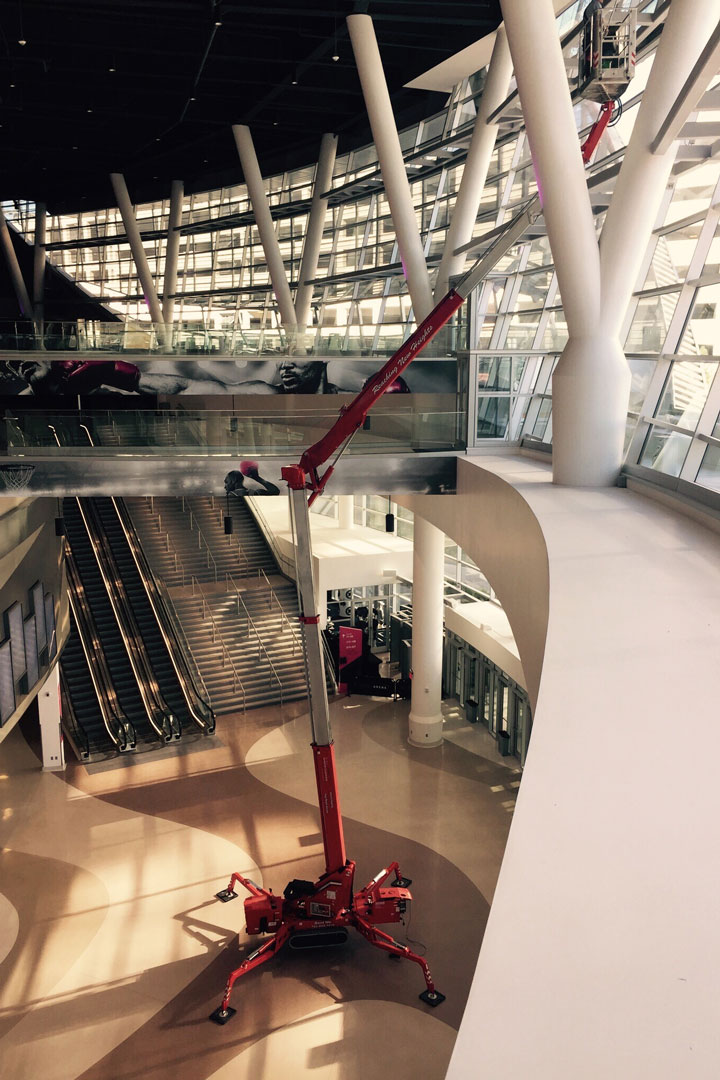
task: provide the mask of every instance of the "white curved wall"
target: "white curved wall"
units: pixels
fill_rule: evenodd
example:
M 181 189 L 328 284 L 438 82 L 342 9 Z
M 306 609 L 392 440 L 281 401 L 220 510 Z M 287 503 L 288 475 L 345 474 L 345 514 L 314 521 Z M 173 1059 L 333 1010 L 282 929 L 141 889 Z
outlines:
M 471 993 L 448 1074 L 449 1080 L 606 1079 L 706 1080 L 717 1075 L 720 1045 L 716 1003 L 720 1000 L 720 786 L 716 774 L 720 751 L 720 539 L 700 524 L 629 490 L 562 489 L 552 485 L 549 467 L 523 458 L 501 457 L 460 461 L 460 498 L 441 497 L 446 530 L 473 556 L 498 591 L 516 636 L 535 707 L 532 739 L 515 814 Z M 431 497 L 415 497 L 404 504 L 432 516 Z

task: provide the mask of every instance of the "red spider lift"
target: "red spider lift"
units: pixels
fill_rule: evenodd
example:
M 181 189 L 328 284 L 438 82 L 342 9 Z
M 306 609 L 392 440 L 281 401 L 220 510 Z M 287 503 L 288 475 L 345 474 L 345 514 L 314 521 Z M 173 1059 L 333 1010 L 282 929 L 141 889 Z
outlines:
M 426 960 L 377 926 L 402 921 L 412 897 L 408 887 L 412 881 L 401 874 L 398 862 L 391 862 L 358 892 L 354 892 L 355 862 L 346 857 L 324 667 L 322 643 L 313 585 L 309 507 L 326 486 L 336 463 L 371 408 L 462 305 L 471 292 L 543 211 L 536 195 L 509 224 L 500 227 L 490 248 L 446 295 L 409 338 L 341 413 L 330 431 L 302 454 L 299 464 L 282 468 L 282 477 L 288 485 L 296 555 L 296 571 L 308 686 L 313 754 L 326 869 L 317 881 L 291 880 L 281 897 L 234 872 L 227 887 L 215 895 L 224 903 L 238 898 L 234 886 L 239 883 L 249 894 L 244 903 L 247 933 L 272 935 L 230 973 L 221 1004 L 209 1018 L 222 1026 L 237 1012 L 228 1004 L 236 981 L 276 955 L 287 944 L 296 949 L 339 944 L 347 940 L 349 928 L 354 928 L 370 943 L 396 957 L 411 960 L 421 967 L 427 988 L 418 996 L 429 1006 L 438 1006 L 446 997 L 436 989 Z M 612 105 L 602 111 L 582 150 L 587 162 L 611 116 Z M 318 470 L 335 454 L 335 460 L 320 477 Z M 593 140 L 586 158 L 584 150 Z

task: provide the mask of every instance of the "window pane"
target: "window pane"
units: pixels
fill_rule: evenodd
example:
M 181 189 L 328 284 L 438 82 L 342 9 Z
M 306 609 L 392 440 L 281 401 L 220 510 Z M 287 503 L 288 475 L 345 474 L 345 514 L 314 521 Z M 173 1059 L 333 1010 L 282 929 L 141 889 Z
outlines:
M 692 440 L 690 436 L 657 428 L 652 430 L 647 440 L 640 460 L 640 464 L 671 476 L 679 476 Z
M 626 351 L 632 352 L 657 353 L 661 351 L 665 341 L 669 324 L 675 310 L 679 296 L 679 290 L 660 296 L 648 297 L 639 301 L 625 344 Z
M 655 414 L 657 418 L 690 429 L 695 429 L 717 369 L 717 363 L 673 362 L 661 400 Z
M 697 483 L 714 490 L 720 492 L 720 447 L 708 446 L 704 455 L 697 478 Z

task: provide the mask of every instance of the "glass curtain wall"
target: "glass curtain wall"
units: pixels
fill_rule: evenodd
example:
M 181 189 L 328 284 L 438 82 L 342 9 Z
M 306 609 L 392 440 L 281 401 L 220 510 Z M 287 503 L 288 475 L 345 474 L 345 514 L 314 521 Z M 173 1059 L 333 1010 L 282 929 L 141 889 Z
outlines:
M 720 117 L 717 76 L 691 116 L 692 131 L 678 140 L 676 161 L 621 335 L 632 374 L 626 438 L 627 462 L 676 485 L 681 481 L 720 491 L 720 381 L 716 378 L 720 343 L 720 145 L 716 133 Z M 547 235 L 539 222 L 509 251 L 469 301 L 452 348 L 465 360 L 469 388 L 469 446 L 524 443 L 549 450 L 552 442 L 552 372 L 568 335 Z M 373 145 L 337 156 L 312 307 L 312 339 L 318 352 L 381 354 L 395 350 L 415 324 L 375 150 Z M 187 333 L 218 334 L 217 349 L 250 352 L 277 347 L 280 332 L 267 269 L 244 184 L 184 196 L 175 316 Z M 480 72 L 456 86 L 442 111 L 400 134 L 425 255 L 432 275 L 440 259 L 462 175 L 485 72 Z M 108 208 L 49 217 L 47 231 L 48 258 L 126 322 L 140 328 L 149 321 L 117 209 Z M 484 249 L 484 237 L 511 218 L 537 188 L 517 100 L 509 100 L 499 115 L 499 133 L 473 234 L 468 263 Z M 653 61 L 658 29 L 668 9 L 654 0 L 637 0 L 639 28 L 636 75 L 624 97 L 622 119 L 605 133 L 587 175 L 599 233 Z M 297 283 L 315 166 L 306 166 L 265 179 L 289 281 Z M 150 263 L 161 292 L 169 206 L 169 197 L 136 208 Z M 3 203 L 7 217 L 32 243 L 34 222 L 32 202 Z M 564 37 L 579 22 L 586 3 L 571 4 L 558 19 L 558 33 Z M 574 105 L 580 139 L 585 136 L 596 114 L 586 102 Z M 577 37 L 565 47 L 571 84 L 577 64 Z

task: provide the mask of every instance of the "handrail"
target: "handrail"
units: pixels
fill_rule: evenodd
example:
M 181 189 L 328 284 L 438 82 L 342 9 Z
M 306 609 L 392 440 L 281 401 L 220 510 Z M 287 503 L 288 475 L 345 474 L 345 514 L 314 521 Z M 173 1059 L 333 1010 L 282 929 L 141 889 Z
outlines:
M 226 538 L 231 544 L 234 538 L 238 554 L 244 562 L 246 576 L 249 576 L 251 572 L 250 562 L 238 538 L 227 535 Z M 213 510 L 217 509 L 215 495 L 211 493 L 210 498 L 211 506 Z M 219 509 L 221 524 L 223 524 L 224 513 L 221 505 Z
M 83 759 L 89 759 L 90 753 L 89 738 L 78 718 L 73 704 L 66 676 L 61 664 L 59 668 L 60 689 L 62 702 L 61 713 L 64 729 L 67 722 L 70 729 L 66 734 L 73 744 L 77 744 L 74 748 Z
M 246 697 L 244 688 L 238 672 L 231 655 L 226 645 L 220 630 L 209 606 L 206 602 L 199 579 L 195 575 L 191 575 L 192 596 L 195 597 L 195 584 L 197 584 L 202 606 L 202 618 L 209 618 L 213 629 L 213 635 L 212 640 L 214 645 L 216 633 L 222 650 L 223 660 L 223 666 L 225 666 L 225 658 L 228 661 L 233 673 L 233 692 L 235 692 L 236 684 L 240 687 L 243 699 L 243 712 L 246 713 Z
M 167 742 L 180 737 L 181 732 L 178 720 L 170 712 L 163 698 L 147 655 L 119 573 L 103 532 L 97 521 L 95 510 L 90 511 L 93 518 L 92 524 L 85 504 L 86 500 L 76 497 L 76 502 L 88 535 L 107 594 L 111 606 L 127 652 L 131 668 L 149 721 L 158 736 Z
M 181 572 L 181 581 L 184 588 L 186 583 L 186 571 L 185 566 L 176 549 L 169 532 L 165 530 L 165 544 L 167 552 L 174 556 L 175 570 Z M 159 511 L 155 512 L 153 495 L 148 495 L 144 497 L 150 504 L 150 509 L 151 515 L 160 533 L 162 533 L 162 516 Z
M 258 570 L 258 577 L 262 576 L 264 578 L 269 590 L 271 606 L 273 601 L 277 604 L 281 615 L 281 630 L 283 629 L 285 622 L 292 637 L 293 647 L 293 657 L 295 654 L 295 649 L 298 644 L 302 647 L 302 640 L 298 630 L 289 619 L 264 569 L 261 566 Z
M 143 641 L 113 554 L 93 501 L 86 503 L 90 510 L 90 516 L 86 511 L 85 501 L 76 496 L 75 501 L 86 531 L 130 664 L 148 719 L 156 733 L 167 742 L 181 737 L 181 727 L 179 721 L 169 710 L 160 689 Z M 92 436 L 87 427 L 81 424 L 90 445 L 95 445 Z M 57 444 L 62 445 L 55 429 L 50 425 Z
M 135 747 L 137 742 L 134 727 L 125 715 L 119 703 L 93 617 L 86 598 L 84 589 L 70 545 L 66 541 L 66 563 L 69 587 L 68 592 L 70 605 L 93 686 L 99 705 L 103 723 L 113 744 L 122 752 Z
M 239 589 L 231 574 L 226 571 L 226 584 L 229 580 L 235 590 L 238 615 L 240 614 L 240 604 L 243 607 L 248 624 L 252 628 L 255 633 L 259 647 L 258 652 L 263 651 L 272 673 L 278 682 L 280 694 L 280 704 L 283 705 L 283 684 L 261 638 L 258 630 L 242 597 Z
M 178 637 L 177 628 L 169 625 L 170 621 L 159 586 L 145 555 L 140 546 L 126 507 L 122 500 L 111 496 L 111 501 L 117 516 L 151 608 L 191 716 L 201 729 L 211 732 L 215 730 L 215 716 L 209 701 L 203 699 L 195 683 L 185 652 Z M 201 715 L 201 710 L 197 708 L 197 701 L 204 707 L 205 716 Z
M 195 528 L 198 534 L 198 546 L 201 551 L 203 543 L 205 546 L 208 569 L 210 566 L 210 560 L 212 560 L 214 571 L 215 582 L 218 583 L 218 571 L 217 562 L 203 533 L 196 519 L 192 506 L 188 506 L 188 510 L 190 517 L 190 527 L 191 531 Z M 184 494 L 181 498 L 181 502 L 183 513 L 186 509 L 186 497 Z
M 329 677 L 333 693 L 337 693 L 338 689 L 338 680 L 335 671 L 335 661 L 324 631 L 321 634 L 321 638 L 325 663 L 326 680 Z

